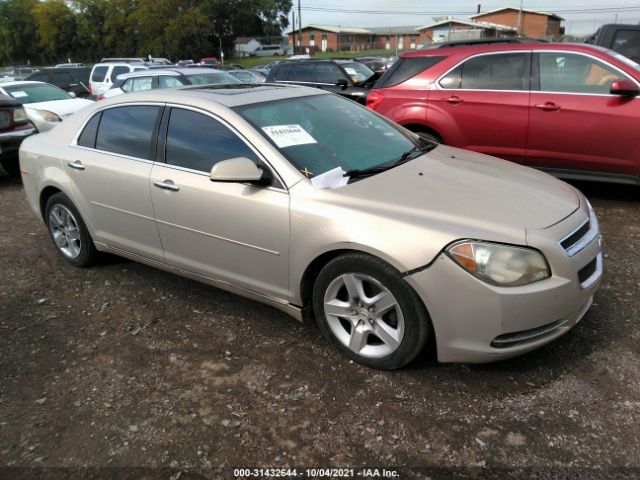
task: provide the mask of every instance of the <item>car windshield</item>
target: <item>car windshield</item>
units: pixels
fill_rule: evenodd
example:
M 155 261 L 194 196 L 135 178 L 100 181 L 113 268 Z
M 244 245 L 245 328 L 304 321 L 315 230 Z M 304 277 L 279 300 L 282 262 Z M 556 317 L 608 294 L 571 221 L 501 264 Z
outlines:
M 316 95 L 235 107 L 235 111 L 248 121 L 265 137 L 299 170 L 309 178 L 322 174 L 337 167 L 342 167 L 344 171 L 369 169 L 373 167 L 390 165 L 399 159 L 405 153 L 422 145 L 417 136 L 406 131 L 348 99 L 332 95 Z
M 375 74 L 374 72 L 362 63 L 356 62 L 352 62 L 348 63 L 342 63 L 341 65 L 349 75 L 355 83 L 359 83 L 364 81 L 368 79 Z
M 232 84 L 243 83 L 230 75 L 225 73 L 217 72 L 219 73 L 201 74 L 192 74 L 186 75 L 189 80 L 191 84 L 195 85 L 218 84 Z
M 52 85 L 46 84 L 25 84 L 21 85 L 15 85 L 2 87 L 10 95 L 23 104 L 71 99 L 72 97 L 62 90 Z

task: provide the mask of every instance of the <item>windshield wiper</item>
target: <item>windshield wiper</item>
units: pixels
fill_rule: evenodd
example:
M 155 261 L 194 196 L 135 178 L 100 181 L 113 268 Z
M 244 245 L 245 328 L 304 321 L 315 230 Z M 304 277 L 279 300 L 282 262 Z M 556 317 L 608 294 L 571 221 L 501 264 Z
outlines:
M 354 169 L 347 171 L 344 175 L 345 177 L 356 178 L 362 178 L 374 175 L 383 172 L 412 160 L 433 149 L 439 144 L 433 143 L 422 145 L 417 145 L 403 154 L 397 159 L 390 163 L 382 165 L 379 165 L 363 169 Z

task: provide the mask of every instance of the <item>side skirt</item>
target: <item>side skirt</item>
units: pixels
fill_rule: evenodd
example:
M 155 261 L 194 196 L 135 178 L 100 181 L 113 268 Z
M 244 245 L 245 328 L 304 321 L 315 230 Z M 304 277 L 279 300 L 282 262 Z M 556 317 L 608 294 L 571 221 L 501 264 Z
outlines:
M 94 242 L 96 247 L 100 251 L 107 252 L 119 256 L 190 279 L 216 287 L 229 292 L 273 307 L 291 316 L 295 319 L 301 322 L 303 321 L 302 311 L 300 308 L 273 297 L 267 296 L 228 282 L 207 277 L 191 273 L 175 267 L 108 245 L 98 242 Z

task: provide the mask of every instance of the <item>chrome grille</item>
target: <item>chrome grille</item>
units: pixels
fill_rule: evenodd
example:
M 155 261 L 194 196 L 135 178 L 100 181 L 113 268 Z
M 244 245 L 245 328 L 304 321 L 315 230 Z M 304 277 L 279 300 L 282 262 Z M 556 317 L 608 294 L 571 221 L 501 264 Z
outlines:
M 8 127 L 10 123 L 10 115 L 11 115 L 10 111 L 2 110 L 0 110 L 0 129 L 3 129 Z

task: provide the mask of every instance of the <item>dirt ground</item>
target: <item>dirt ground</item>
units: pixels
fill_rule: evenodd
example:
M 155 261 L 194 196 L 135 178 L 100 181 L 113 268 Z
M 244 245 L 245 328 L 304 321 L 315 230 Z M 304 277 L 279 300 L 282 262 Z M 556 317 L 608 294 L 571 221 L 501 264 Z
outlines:
M 355 478 L 377 478 L 374 471 L 360 471 L 360 467 L 387 468 L 402 478 L 638 478 L 640 468 L 640 188 L 579 184 L 597 209 L 605 240 L 605 278 L 591 311 L 568 335 L 535 352 L 516 359 L 483 366 L 437 364 L 425 357 L 401 371 L 389 373 L 367 369 L 344 359 L 324 341 L 315 325 L 302 324 L 269 307 L 146 266 L 113 257 L 90 269 L 72 269 L 53 249 L 44 227 L 29 209 L 20 183 L 0 176 L 0 478 L 234 478 L 234 468 L 296 467 L 300 473 L 309 467 L 353 467 Z

